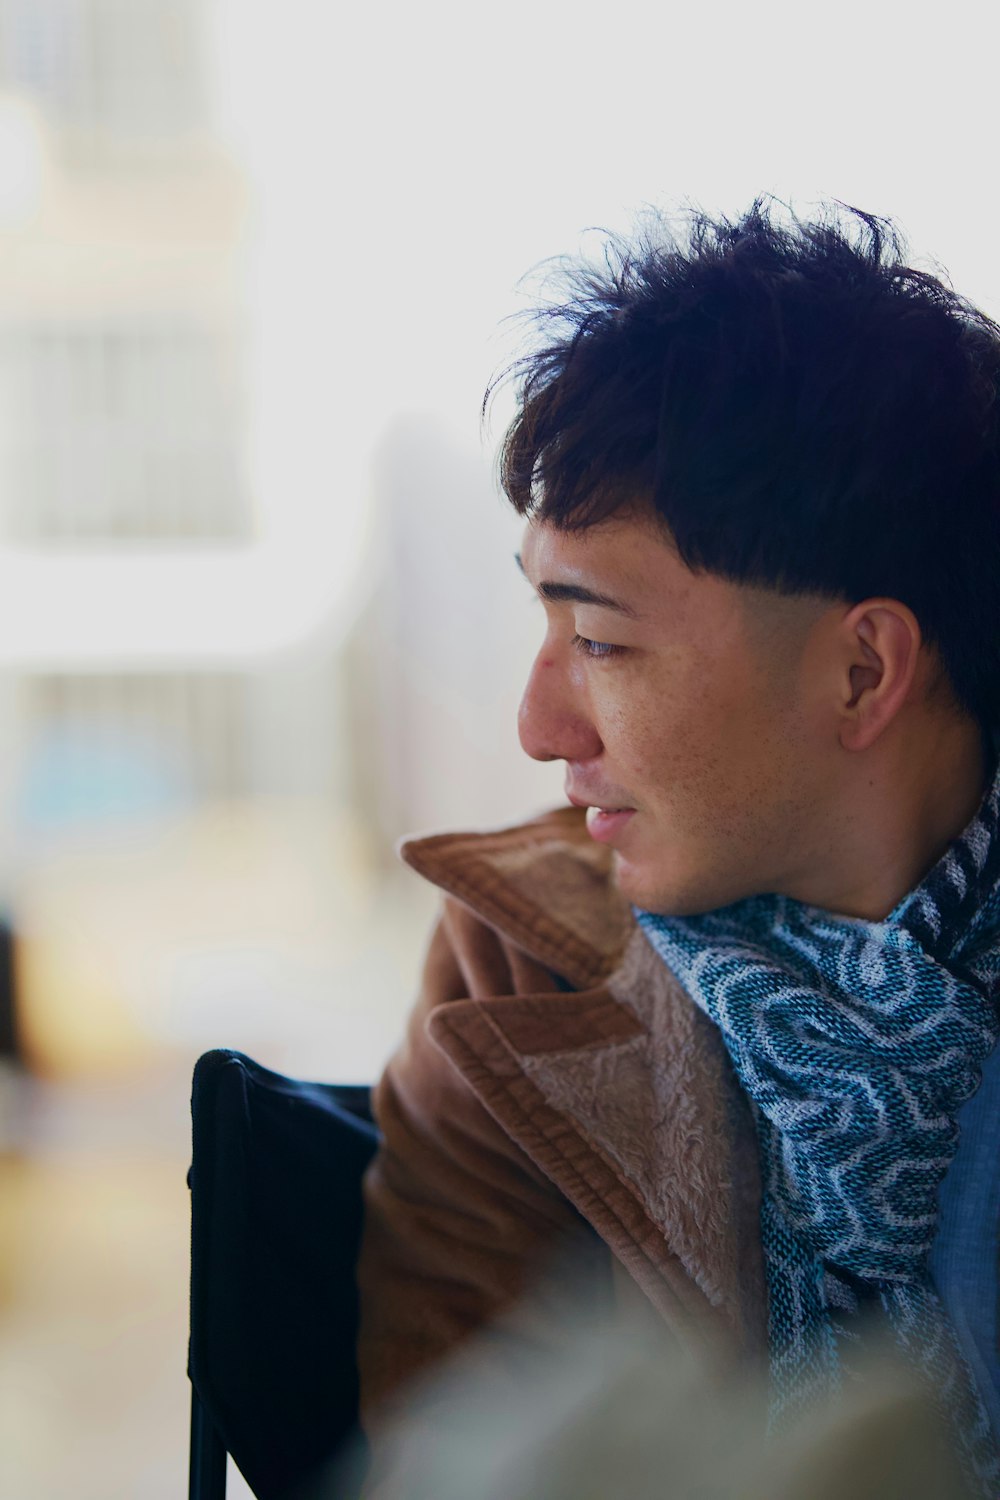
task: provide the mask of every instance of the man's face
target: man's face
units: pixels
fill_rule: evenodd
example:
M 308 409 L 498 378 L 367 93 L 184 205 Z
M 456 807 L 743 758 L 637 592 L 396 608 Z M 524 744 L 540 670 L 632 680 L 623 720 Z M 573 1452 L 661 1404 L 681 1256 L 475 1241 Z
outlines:
M 627 898 L 646 909 L 674 914 L 710 910 L 759 892 L 787 889 L 823 850 L 818 820 L 826 767 L 823 714 L 806 662 L 809 629 L 830 601 L 790 599 L 690 571 L 642 511 L 635 511 L 571 535 L 532 520 L 525 529 L 520 556 L 523 572 L 544 601 L 548 629 L 530 674 L 519 712 L 519 734 L 524 751 L 537 760 L 565 759 L 567 796 L 604 809 L 635 809 L 625 818 L 587 817 L 591 833 L 612 847 L 616 882 Z M 585 600 L 578 591 L 609 596 L 626 609 Z

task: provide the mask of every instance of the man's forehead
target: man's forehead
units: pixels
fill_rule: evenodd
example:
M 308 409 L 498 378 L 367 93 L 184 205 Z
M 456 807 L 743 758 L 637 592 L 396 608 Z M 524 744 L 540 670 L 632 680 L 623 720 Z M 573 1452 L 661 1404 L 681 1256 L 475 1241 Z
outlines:
M 580 583 L 630 602 L 638 610 L 642 597 L 660 593 L 663 584 L 683 566 L 675 551 L 649 525 L 617 516 L 573 532 L 561 531 L 549 523 L 529 520 L 523 532 L 518 558 L 523 570 L 537 588 L 542 581 Z
M 689 629 L 722 642 L 738 637 L 751 641 L 770 659 L 779 660 L 787 650 L 799 651 L 811 628 L 832 606 L 830 600 L 819 596 L 789 596 L 764 587 L 738 584 L 705 570 L 694 572 L 685 565 L 674 543 L 659 529 L 638 521 L 619 520 L 617 515 L 611 524 L 602 522 L 578 532 L 563 532 L 551 525 L 530 520 L 524 528 L 518 562 L 540 596 L 556 603 L 582 602 L 600 604 L 599 594 L 606 597 L 608 606 L 656 633 L 667 630 L 672 641 Z

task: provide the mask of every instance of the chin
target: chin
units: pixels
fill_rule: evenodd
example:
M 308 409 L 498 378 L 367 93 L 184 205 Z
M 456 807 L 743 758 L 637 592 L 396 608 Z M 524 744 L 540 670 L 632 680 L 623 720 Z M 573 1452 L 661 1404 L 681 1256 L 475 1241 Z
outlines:
M 632 904 L 642 909 L 667 914 L 679 914 L 674 908 L 675 893 L 670 890 L 670 883 L 663 875 L 650 870 L 639 863 L 628 860 L 616 851 L 613 860 L 613 873 L 616 886 L 625 898 Z
M 614 857 L 613 874 L 616 886 L 630 903 L 643 910 L 662 915 L 677 916 L 694 915 L 716 909 L 725 903 L 726 898 L 703 886 L 699 889 L 690 879 L 685 880 L 682 873 L 651 869 L 625 858 L 616 851 Z

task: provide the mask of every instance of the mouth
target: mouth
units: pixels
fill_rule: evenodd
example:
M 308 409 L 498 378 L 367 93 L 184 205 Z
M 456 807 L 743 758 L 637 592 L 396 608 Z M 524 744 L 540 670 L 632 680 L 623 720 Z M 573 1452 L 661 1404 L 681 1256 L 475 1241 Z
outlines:
M 636 810 L 635 808 L 624 804 L 618 805 L 609 803 L 605 804 L 598 804 L 591 798 L 583 798 L 566 792 L 567 800 L 573 805 L 579 808 L 593 809 L 603 813 L 616 813 Z
M 635 814 L 636 808 L 605 809 L 593 806 L 588 806 L 586 817 L 587 830 L 591 837 L 600 842 L 611 842 Z
M 588 833 L 596 840 L 602 842 L 610 842 L 629 821 L 637 810 L 631 807 L 610 805 L 606 806 L 599 805 L 590 800 L 566 793 L 569 802 L 575 806 L 586 809 L 586 824 Z

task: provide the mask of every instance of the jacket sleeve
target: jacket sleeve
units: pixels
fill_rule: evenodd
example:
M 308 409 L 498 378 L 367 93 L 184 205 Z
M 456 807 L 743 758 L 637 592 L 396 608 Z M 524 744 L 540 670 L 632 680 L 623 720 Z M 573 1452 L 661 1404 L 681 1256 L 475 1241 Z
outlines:
M 560 1252 L 592 1258 L 606 1254 L 594 1231 L 485 1110 L 455 1066 L 428 1038 L 425 1022 L 436 1007 L 453 1001 L 516 993 L 541 994 L 556 988 L 553 976 L 451 897 L 446 897 L 425 957 L 420 991 L 401 1047 L 389 1062 L 373 1097 L 383 1141 L 364 1179 L 365 1224 L 358 1264 L 360 1311 L 358 1355 L 363 1423 L 412 1377 L 431 1366 L 478 1329 L 505 1313 L 535 1280 L 534 1273 Z M 544 1338 L 542 1302 L 533 1307 L 533 1335 Z

